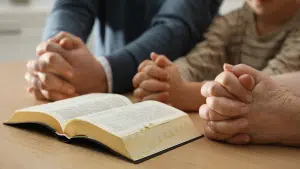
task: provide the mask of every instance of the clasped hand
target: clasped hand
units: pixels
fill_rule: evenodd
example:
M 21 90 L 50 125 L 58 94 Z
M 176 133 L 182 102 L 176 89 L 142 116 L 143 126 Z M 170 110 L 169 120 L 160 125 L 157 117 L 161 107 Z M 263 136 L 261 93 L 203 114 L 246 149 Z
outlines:
M 80 38 L 65 32 L 61 32 L 49 40 L 38 45 L 36 50 L 37 58 L 27 62 L 27 71 L 25 75 L 25 78 L 28 84 L 28 92 L 32 93 L 38 100 L 44 99 L 54 101 L 68 98 L 83 94 L 95 92 L 107 92 L 107 80 L 103 69 L 101 65 L 89 51 Z

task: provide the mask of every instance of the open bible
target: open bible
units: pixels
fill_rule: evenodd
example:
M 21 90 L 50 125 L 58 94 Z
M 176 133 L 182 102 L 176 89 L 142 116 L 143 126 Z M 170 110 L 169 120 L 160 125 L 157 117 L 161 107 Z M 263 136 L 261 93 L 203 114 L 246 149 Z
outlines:
M 200 137 L 201 135 L 192 122 L 187 114 L 177 109 L 159 102 L 149 101 L 133 104 L 129 99 L 121 95 L 111 94 L 89 94 L 73 98 L 18 110 L 11 117 L 5 124 L 35 123 L 44 125 L 53 129 L 57 135 L 63 136 L 69 139 L 76 137 L 84 137 L 96 141 L 112 150 L 118 154 L 123 156 L 134 162 L 140 162 L 162 153 L 166 151 L 194 140 Z

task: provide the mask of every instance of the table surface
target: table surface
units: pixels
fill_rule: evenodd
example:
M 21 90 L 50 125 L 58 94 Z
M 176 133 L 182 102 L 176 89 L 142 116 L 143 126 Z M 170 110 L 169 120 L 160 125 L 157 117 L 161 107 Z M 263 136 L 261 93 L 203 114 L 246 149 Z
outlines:
M 0 129 L 1 136 L 0 143 L 0 169 L 39 169 L 43 168 L 48 169 L 77 169 L 87 168 L 91 169 L 96 168 L 141 168 L 145 169 L 150 168 L 194 169 L 239 168 L 263 169 L 270 168 L 276 169 L 289 168 L 300 168 L 300 149 L 290 147 L 268 146 L 237 146 L 211 141 L 205 138 L 200 139 L 156 157 L 139 164 L 133 164 L 113 155 L 105 149 L 88 142 L 76 142 L 73 144 L 69 144 L 61 142 L 50 133 L 44 130 L 36 130 L 32 128 L 25 129 L 6 126 L 1 124 Z M 24 80 L 25 62 L 5 62 L 7 63 L 0 63 L 0 122 L 6 121 L 16 109 L 27 107 L 38 103 L 25 91 L 26 85 Z M 202 130 L 201 125 L 201 121 L 196 113 L 190 116 L 200 130 Z

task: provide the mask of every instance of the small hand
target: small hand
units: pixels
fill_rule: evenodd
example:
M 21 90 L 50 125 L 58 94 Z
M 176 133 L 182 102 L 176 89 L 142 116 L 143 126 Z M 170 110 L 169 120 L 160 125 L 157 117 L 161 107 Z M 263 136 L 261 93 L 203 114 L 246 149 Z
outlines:
M 133 86 L 136 88 L 134 92 L 134 96 L 141 99 L 142 100 L 155 100 L 159 101 L 164 102 L 168 99 L 170 86 L 168 82 L 169 78 L 169 75 L 167 71 L 162 68 L 164 68 L 172 64 L 171 63 L 168 59 L 167 59 L 154 53 L 151 53 L 151 59 L 153 60 L 147 60 L 141 63 L 138 68 L 138 72 L 133 79 Z

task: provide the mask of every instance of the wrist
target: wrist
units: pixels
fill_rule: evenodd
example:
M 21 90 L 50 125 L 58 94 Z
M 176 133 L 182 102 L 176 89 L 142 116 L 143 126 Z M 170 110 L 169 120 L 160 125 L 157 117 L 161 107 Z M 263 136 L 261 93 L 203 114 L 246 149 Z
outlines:
M 285 122 L 285 133 L 283 137 L 283 139 L 281 139 L 281 144 L 288 145 L 300 145 L 300 98 L 287 91 L 284 91 L 284 98 L 281 105 L 282 105 L 282 108 L 283 112 L 286 116 L 287 117 L 286 122 L 283 121 L 284 124 Z
M 104 69 L 101 63 L 94 57 L 93 56 L 91 62 L 89 62 L 88 71 L 83 74 L 79 75 L 83 77 L 83 82 L 81 82 L 85 85 L 86 91 L 83 93 L 103 93 L 108 91 L 107 80 L 106 76 L 105 75 Z M 85 79 L 87 80 L 84 80 Z
M 94 77 L 95 79 L 95 87 L 94 85 L 95 91 L 102 93 L 106 93 L 108 92 L 108 88 L 107 77 L 106 77 L 104 68 L 100 62 L 96 61 L 95 65 L 95 69 L 97 73 L 95 73 L 96 77 Z M 100 80 L 97 80 L 98 79 Z
M 181 85 L 177 88 L 176 93 L 177 94 L 171 94 L 170 102 L 177 108 L 186 111 L 198 111 L 199 107 L 203 104 L 205 103 L 205 98 L 202 96 L 200 91 L 203 84 L 204 83 L 194 82 L 182 81 Z
M 102 72 L 104 72 L 105 79 L 103 79 L 103 83 L 104 82 L 106 83 L 102 85 L 106 86 L 105 87 L 105 92 L 112 93 L 113 84 L 113 80 L 111 67 L 110 64 L 106 58 L 107 57 L 101 56 L 100 57 L 96 57 L 96 59 L 100 64 L 102 68 Z
M 101 71 L 100 69 L 101 78 L 100 82 L 102 82 L 100 86 L 100 88 L 103 90 L 100 92 L 107 93 L 109 91 L 108 87 L 108 83 L 107 76 L 106 76 L 104 67 L 99 63 L 97 63 L 101 65 L 100 66 Z

